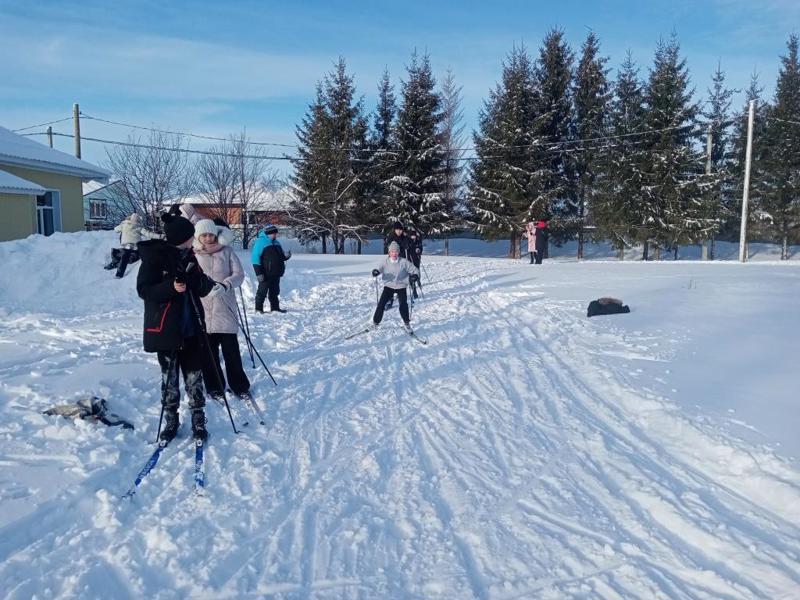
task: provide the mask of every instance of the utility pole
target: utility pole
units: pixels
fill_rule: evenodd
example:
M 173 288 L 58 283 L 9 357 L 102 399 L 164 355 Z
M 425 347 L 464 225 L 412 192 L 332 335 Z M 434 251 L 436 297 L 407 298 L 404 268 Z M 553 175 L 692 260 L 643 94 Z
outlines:
M 80 113 L 79 106 L 76 102 L 73 106 L 73 116 L 74 134 L 75 152 L 75 156 L 80 159 L 81 157 L 81 145 L 80 122 Z
M 50 148 L 53 148 L 53 135 L 52 126 L 48 126 L 47 130 L 47 134 Z
M 707 154 L 706 167 L 705 171 L 706 175 L 710 175 L 712 170 L 712 150 L 713 138 L 711 125 L 709 125 L 707 129 Z M 711 240 L 704 240 L 702 247 L 702 253 L 701 257 L 703 261 L 709 260 L 709 248 L 711 244 Z M 713 202 L 713 197 L 708 200 Z M 708 193 L 713 194 L 713 190 Z
M 750 182 L 752 154 L 752 146 L 753 128 L 755 100 L 750 100 L 748 111 L 748 122 L 745 167 L 741 221 L 740 232 L 739 255 L 739 260 L 744 263 L 747 259 L 746 236 L 748 213 L 749 190 Z

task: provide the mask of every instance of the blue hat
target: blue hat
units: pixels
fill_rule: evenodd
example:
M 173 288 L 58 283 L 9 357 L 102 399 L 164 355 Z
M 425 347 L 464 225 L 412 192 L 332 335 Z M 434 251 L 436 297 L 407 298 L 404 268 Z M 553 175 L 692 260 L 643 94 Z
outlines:
M 264 230 L 264 232 L 268 235 L 273 234 L 277 234 L 278 230 L 276 226 L 272 224 L 268 224 Z

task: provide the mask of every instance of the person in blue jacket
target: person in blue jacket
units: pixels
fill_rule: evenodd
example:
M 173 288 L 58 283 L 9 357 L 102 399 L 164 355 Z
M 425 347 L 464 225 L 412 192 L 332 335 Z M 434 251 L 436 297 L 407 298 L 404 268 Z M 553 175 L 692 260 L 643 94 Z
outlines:
M 278 228 L 270 223 L 258 236 L 252 249 L 252 263 L 259 283 L 255 299 L 255 310 L 260 313 L 264 313 L 264 301 L 268 296 L 271 312 L 285 313 L 287 311 L 281 308 L 279 303 L 280 285 L 280 278 L 285 274 L 285 263 L 291 256 L 291 250 L 285 255 L 281 245 L 277 240 Z

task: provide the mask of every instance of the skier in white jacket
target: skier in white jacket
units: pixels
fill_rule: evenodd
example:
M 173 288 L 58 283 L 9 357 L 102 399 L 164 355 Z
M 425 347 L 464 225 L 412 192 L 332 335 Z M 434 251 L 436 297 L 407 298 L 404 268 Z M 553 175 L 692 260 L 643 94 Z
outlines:
M 384 287 L 371 323 L 371 327 L 377 327 L 382 320 L 386 303 L 397 294 L 399 301 L 399 309 L 406 331 L 412 333 L 411 329 L 407 295 L 407 288 L 410 282 L 419 282 L 419 271 L 411 261 L 400 257 L 400 247 L 398 243 L 393 241 L 388 245 L 388 257 L 376 268 L 371 272 L 374 277 L 382 276 Z
M 144 239 L 148 239 L 158 237 L 159 236 L 142 227 L 140 217 L 137 213 L 133 213 L 119 224 L 113 231 L 120 232 L 120 243 L 121 247 L 119 263 L 117 267 L 116 278 L 123 278 L 128 264 L 133 254 L 136 250 L 136 245 Z
M 216 400 L 222 400 L 225 381 L 220 363 L 219 352 L 221 347 L 227 378 L 227 384 L 235 395 L 243 399 L 250 399 L 250 383 L 242 367 L 241 354 L 238 342 L 238 321 L 235 289 L 241 286 L 244 280 L 244 273 L 240 260 L 227 242 L 233 237 L 228 228 L 209 219 L 201 219 L 195 225 L 195 240 L 193 247 L 197 261 L 204 274 L 225 287 L 226 291 L 212 297 L 208 296 L 201 298 L 205 315 L 205 322 L 214 361 L 205 360 L 203 366 L 203 378 L 207 394 Z

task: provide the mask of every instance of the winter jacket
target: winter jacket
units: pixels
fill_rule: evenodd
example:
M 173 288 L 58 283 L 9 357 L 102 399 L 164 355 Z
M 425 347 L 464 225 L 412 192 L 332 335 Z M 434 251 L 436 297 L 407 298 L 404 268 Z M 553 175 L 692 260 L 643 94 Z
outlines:
M 536 232 L 535 223 L 529 221 L 526 226 L 526 232 L 527 240 L 528 252 L 531 253 L 536 251 L 535 247 L 536 239 Z
M 547 231 L 543 228 L 537 228 L 535 238 L 535 248 L 536 252 L 541 254 L 543 258 L 547 258 L 547 243 L 549 235 Z
M 119 225 L 115 227 L 114 231 L 122 233 L 120 241 L 122 247 L 131 247 L 139 243 L 143 239 L 142 228 L 137 222 L 134 223 L 130 218 L 126 218 Z
M 272 240 L 263 230 L 257 237 L 252 250 L 252 262 L 256 275 L 263 275 L 271 278 L 284 276 L 285 271 L 285 262 L 290 258 L 284 254 L 281 244 L 276 240 Z
M 407 258 L 418 268 L 421 262 L 421 258 L 423 251 L 422 239 L 418 236 L 416 239 L 409 237 L 409 245 L 408 254 Z
M 376 269 L 381 273 L 384 286 L 397 290 L 406 288 L 409 284 L 409 275 L 419 275 L 419 271 L 410 260 L 399 258 L 397 262 L 393 262 L 387 257 Z
M 151 240 L 138 243 L 137 248 L 142 261 L 137 278 L 137 293 L 144 301 L 143 343 L 146 352 L 173 351 L 181 348 L 185 338 L 200 333 L 188 292 L 190 291 L 197 297 L 204 297 L 212 290 L 214 282 L 201 271 L 191 250 L 181 250 L 162 240 Z M 173 288 L 177 277 L 187 284 L 187 293 L 179 293 Z M 200 318 L 204 319 L 202 303 L 198 302 Z
M 408 259 L 409 257 L 410 238 L 403 233 L 399 236 L 396 235 L 392 232 L 384 238 L 384 254 L 388 254 L 388 247 L 392 242 L 396 242 L 400 248 L 399 255 L 402 258 Z
M 205 274 L 216 282 L 220 282 L 229 287 L 228 291 L 215 296 L 202 298 L 202 303 L 205 314 L 206 329 L 208 333 L 238 333 L 237 303 L 235 289 L 241 286 L 244 280 L 244 272 L 240 261 L 233 249 L 227 246 L 214 245 L 215 252 L 205 252 L 201 250 L 196 252 L 196 259 Z

